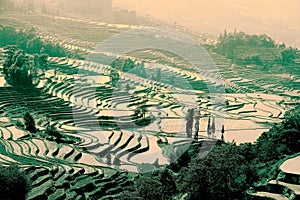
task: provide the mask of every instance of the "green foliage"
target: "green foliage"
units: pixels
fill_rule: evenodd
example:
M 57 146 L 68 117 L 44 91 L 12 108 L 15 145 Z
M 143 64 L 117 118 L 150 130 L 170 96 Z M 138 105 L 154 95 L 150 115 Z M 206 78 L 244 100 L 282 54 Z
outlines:
M 126 90 L 129 91 L 131 88 L 127 82 L 126 86 Z
M 35 122 L 33 118 L 30 114 L 31 113 L 26 112 L 24 116 L 24 119 L 26 130 L 32 133 L 36 133 L 37 131 L 35 124 Z
M 121 160 L 117 157 L 115 157 L 113 163 L 113 164 L 117 166 L 121 164 Z
M 162 185 L 159 180 L 155 179 L 151 177 L 146 177 L 145 175 L 141 177 L 140 177 L 138 181 L 137 182 L 137 190 L 139 195 L 144 199 L 153 200 L 157 200 L 162 199 L 161 197 L 162 191 L 163 193 L 162 186 Z
M 207 198 L 212 199 L 225 199 L 240 198 L 243 193 L 251 184 L 249 176 L 255 176 L 255 171 L 252 167 L 248 165 L 248 160 L 244 156 L 240 154 L 239 149 L 234 145 L 229 144 L 229 145 L 220 146 L 216 148 L 203 158 L 197 157 L 193 158 L 190 164 L 188 169 L 181 171 L 183 179 L 181 188 L 182 192 L 186 191 L 190 193 L 192 199 L 203 199 Z
M 43 53 L 39 54 L 35 54 L 34 57 L 34 64 L 35 68 L 43 70 L 47 70 L 48 66 L 48 55 Z
M 136 74 L 138 76 L 145 78 L 147 78 L 147 75 L 144 65 L 143 61 L 142 63 L 138 63 L 135 67 L 135 68 L 131 70 L 131 73 Z
M 163 189 L 164 193 L 162 195 L 163 199 L 170 199 L 173 195 L 177 193 L 177 188 L 175 178 L 173 174 L 173 172 L 166 168 L 167 169 L 160 170 L 159 173 L 158 178 L 162 184 L 163 185 Z
M 235 55 L 235 50 L 240 46 L 260 46 L 268 48 L 273 47 L 275 47 L 275 44 L 273 40 L 269 37 L 265 35 L 248 35 L 242 32 L 227 34 L 226 31 L 222 37 L 222 34 L 219 38 L 219 41 L 216 47 L 217 47 L 218 52 L 219 52 L 229 58 L 233 58 L 237 55 Z
M 57 141 L 61 140 L 63 136 L 62 136 L 60 132 L 58 132 L 56 128 L 53 126 L 49 126 L 49 125 L 46 127 L 45 134 L 48 135 L 48 138 L 53 138 L 53 140 Z
M 300 152 L 300 146 L 295 144 L 300 144 L 300 116 L 299 107 L 294 109 L 287 112 L 283 121 L 279 124 L 274 125 L 269 131 L 262 134 L 258 139 L 256 143 L 256 148 L 257 156 L 261 162 L 269 162 L 273 160 L 277 160 L 281 159 L 285 155 L 290 155 L 295 153 Z
M 118 58 L 111 63 L 111 67 L 117 70 L 121 70 L 123 66 L 124 60 L 125 59 Z
M 137 63 L 133 60 L 129 58 L 123 59 L 125 58 L 119 58 L 112 62 L 111 66 L 115 69 L 120 70 L 124 72 L 129 72 L 138 76 L 145 78 L 147 78 L 147 73 L 144 66 L 144 62 L 138 63 Z
M 21 172 L 17 166 L 12 166 L 6 167 L 0 166 L 0 199 L 5 200 L 24 200 L 30 188 L 30 183 L 25 173 Z
M 161 81 L 162 75 L 161 74 L 161 70 L 160 67 L 157 71 L 156 75 L 154 80 L 159 81 Z
M 147 173 L 139 176 L 138 180 L 136 182 L 137 194 L 144 199 L 151 200 L 165 200 L 172 199 L 172 196 L 176 194 L 177 192 L 177 188 L 174 176 L 172 172 L 168 169 L 161 169 L 163 170 L 152 172 L 154 173 Z
M 286 49 L 285 49 L 281 51 L 281 54 L 282 64 L 286 65 L 289 64 L 294 63 L 294 61 L 296 57 L 296 51 L 294 49 L 290 48 Z
M 136 67 L 135 63 L 136 62 L 129 58 L 118 58 L 112 62 L 111 65 L 114 69 L 121 70 L 124 72 L 128 72 Z
M 129 58 L 125 59 L 125 60 L 123 64 L 122 69 L 123 72 L 127 72 L 135 68 L 135 64 L 134 61 Z
M 53 57 L 63 57 L 67 56 L 67 52 L 61 47 L 57 44 L 53 44 L 49 43 L 46 42 L 41 39 L 33 28 L 23 29 L 17 30 L 16 28 L 9 26 L 2 26 L 4 25 L 0 26 L 0 34 L 2 39 L 0 41 L 0 47 L 3 47 L 7 45 L 15 45 L 19 48 L 23 50 L 27 53 L 32 54 L 40 53 L 43 48 L 44 53 L 45 53 Z
M 264 133 L 260 136 L 255 144 L 247 143 L 237 146 L 234 144 L 229 144 L 217 145 L 208 155 L 203 158 L 198 157 L 194 157 L 189 164 L 188 168 L 182 168 L 177 179 L 178 187 L 182 193 L 187 191 L 191 195 L 191 199 L 240 199 L 244 197 L 244 191 L 259 180 L 272 178 L 276 173 L 273 165 L 283 158 L 287 155 L 291 155 L 300 152 L 300 148 L 298 144 L 300 143 L 300 108 L 298 107 L 286 113 L 282 123 L 274 125 L 270 131 Z
M 17 87 L 18 89 L 23 88 L 33 87 L 32 83 L 34 78 L 36 78 L 36 71 L 37 71 L 35 66 L 33 63 L 32 58 L 27 55 L 24 51 L 16 49 L 16 46 L 6 46 L 5 48 L 7 56 L 4 64 L 3 65 L 3 72 L 5 76 L 5 80 L 10 84 Z
M 281 64 L 285 65 L 293 63 L 297 56 L 295 50 L 291 48 L 286 49 L 285 44 L 276 44 L 271 38 L 266 35 L 249 35 L 242 32 L 236 33 L 231 33 L 223 32 L 225 33 L 220 35 L 219 40 L 215 47 L 215 51 L 226 57 L 233 60 L 236 64 L 248 64 L 263 65 L 266 69 L 275 64 Z
M 38 71 L 40 70 L 45 71 L 48 67 L 48 55 L 44 53 L 35 54 L 33 56 L 26 54 L 23 50 L 19 50 L 16 45 L 9 45 L 4 47 L 6 57 L 5 61 L 3 65 L 3 72 L 5 76 L 5 79 L 10 85 L 15 86 L 18 90 L 23 88 L 27 89 L 33 87 L 33 80 L 38 78 Z
M 193 109 L 189 109 L 187 113 L 186 120 L 187 121 L 186 124 L 186 129 L 187 137 L 191 138 L 192 136 L 193 123 L 194 119 L 194 109 L 192 108 Z
M 253 56 L 249 56 L 245 58 L 244 63 L 247 64 L 248 64 L 263 65 L 263 61 L 262 63 L 261 59 L 259 55 L 251 55 Z
M 120 76 L 117 70 L 113 69 L 111 69 L 110 74 L 111 79 L 111 83 L 112 87 L 115 87 L 118 82 L 120 78 Z

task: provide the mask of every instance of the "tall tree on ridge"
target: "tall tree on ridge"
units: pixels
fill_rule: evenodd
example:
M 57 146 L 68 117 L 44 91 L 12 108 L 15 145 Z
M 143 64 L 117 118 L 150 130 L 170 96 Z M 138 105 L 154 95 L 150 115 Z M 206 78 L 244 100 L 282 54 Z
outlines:
M 222 126 L 221 132 L 222 136 L 221 134 L 221 140 L 224 141 L 225 141 L 224 137 L 225 129 L 223 124 Z
M 210 127 L 211 119 L 209 115 L 209 117 L 207 127 L 207 135 L 209 139 L 211 136 L 211 125 Z
M 211 127 L 212 139 L 214 137 L 215 131 L 216 130 L 215 123 L 215 117 L 212 117 L 212 123 Z
M 189 108 L 187 114 L 186 119 L 187 122 L 186 123 L 186 129 L 187 137 L 191 138 L 192 136 L 193 122 L 194 108 L 190 109 Z

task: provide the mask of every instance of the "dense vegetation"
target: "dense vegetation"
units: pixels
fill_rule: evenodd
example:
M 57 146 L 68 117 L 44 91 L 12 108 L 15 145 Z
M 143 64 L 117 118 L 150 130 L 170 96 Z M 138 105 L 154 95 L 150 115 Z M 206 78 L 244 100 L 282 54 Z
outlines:
M 137 176 L 135 188 L 133 192 L 125 194 L 124 199 L 129 199 L 134 196 L 143 199 L 170 199 L 184 196 L 190 199 L 241 199 L 245 197 L 245 192 L 249 187 L 274 177 L 276 172 L 273 165 L 286 156 L 300 152 L 300 148 L 298 144 L 300 143 L 300 106 L 286 113 L 283 121 L 279 124 L 275 124 L 271 130 L 262 134 L 255 144 L 247 143 L 238 146 L 233 143 L 218 142 L 215 148 L 206 156 L 199 156 L 198 151 L 194 149 L 194 155 L 186 153 L 177 161 L 163 170 Z M 173 166 L 181 165 L 181 169 Z M 194 144 L 191 148 L 195 148 Z
M 30 188 L 30 182 L 27 177 L 25 173 L 20 170 L 17 166 L 12 166 L 6 167 L 0 166 L 0 199 L 5 200 L 24 200 Z
M 147 74 L 145 69 L 144 67 L 144 63 L 139 63 L 129 58 L 119 58 L 115 60 L 111 65 L 114 69 L 120 70 L 124 72 L 129 72 L 137 75 L 138 76 L 145 78 L 147 78 Z
M 24 51 L 17 50 L 14 46 L 10 46 L 4 49 L 7 51 L 7 57 L 5 62 L 3 65 L 3 72 L 5 76 L 5 80 L 10 84 L 14 86 L 17 86 L 17 88 L 30 87 L 32 86 L 32 82 L 33 76 L 35 76 L 32 63 L 30 63 L 30 56 L 26 55 Z
M 249 35 L 242 32 L 227 33 L 225 29 L 225 33 L 221 34 L 215 47 L 215 51 L 226 57 L 230 59 L 234 62 L 240 64 L 251 64 L 262 65 L 267 67 L 271 65 L 278 64 L 286 65 L 294 63 L 296 56 L 296 50 L 290 47 L 287 49 L 285 44 L 276 44 L 271 38 L 266 35 Z
M 43 70 L 47 68 L 47 61 L 48 55 L 42 53 L 31 56 L 27 54 L 22 50 L 18 50 L 17 46 L 11 45 L 13 46 L 7 46 L 3 48 L 6 52 L 6 57 L 5 61 L 3 65 L 3 73 L 5 76 L 5 80 L 10 84 L 18 89 L 23 88 L 33 87 L 33 79 L 37 78 L 38 74 L 38 70 Z
M 11 26 L 5 26 L 1 25 L 0 28 L 0 34 L 2 38 L 5 38 L 5 40 L 0 40 L 0 47 L 3 47 L 7 45 L 16 45 L 19 49 L 23 50 L 27 53 L 30 54 L 34 54 L 39 53 L 42 51 L 50 56 L 55 57 L 64 57 L 68 55 L 68 54 L 64 48 L 63 48 L 58 44 L 54 44 L 48 43 L 44 41 L 40 38 L 35 30 L 36 29 L 31 28 L 27 29 L 17 29 Z

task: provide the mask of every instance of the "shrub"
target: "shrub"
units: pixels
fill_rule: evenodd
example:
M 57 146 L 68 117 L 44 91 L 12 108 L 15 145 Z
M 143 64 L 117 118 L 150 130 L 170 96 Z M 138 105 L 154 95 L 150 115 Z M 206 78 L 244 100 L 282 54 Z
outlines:
M 44 42 L 38 35 L 38 33 L 36 33 L 35 29 L 31 28 L 17 30 L 13 27 L 0 25 L 0 32 L 1 38 L 3 38 L 0 42 L 0 46 L 2 47 L 8 45 L 15 45 L 19 48 L 30 54 L 40 53 L 42 49 L 46 54 L 47 54 L 53 57 L 66 57 L 67 53 L 65 49 L 59 45 L 57 44 L 53 44 Z
M 30 182 L 25 173 L 20 171 L 18 167 L 16 166 L 12 166 L 6 167 L 0 166 L 0 199 L 3 200 L 24 200 L 30 188 Z
M 63 137 L 61 133 L 52 125 L 51 126 L 47 126 L 45 132 L 48 137 L 54 137 L 54 140 L 58 141 L 57 142 L 61 141 L 61 140 Z
M 174 176 L 172 171 L 168 169 L 163 169 L 163 170 L 152 172 L 154 173 L 147 173 L 140 176 L 136 183 L 137 190 L 138 196 L 142 197 L 143 199 L 156 200 L 167 200 L 172 199 L 173 195 L 177 194 L 177 188 Z
M 32 116 L 27 112 L 26 113 L 24 116 L 24 118 L 26 130 L 32 133 L 36 133 L 37 131 L 35 124 L 35 122 Z

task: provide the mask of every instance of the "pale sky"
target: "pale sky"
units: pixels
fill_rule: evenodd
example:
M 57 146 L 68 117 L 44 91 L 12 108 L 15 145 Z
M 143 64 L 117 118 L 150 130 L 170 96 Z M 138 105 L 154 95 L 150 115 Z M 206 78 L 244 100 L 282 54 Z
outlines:
M 136 10 L 139 15 L 150 15 L 151 17 L 170 22 L 177 22 L 195 30 L 217 34 L 221 32 L 226 28 L 228 30 L 232 30 L 235 28 L 239 31 L 244 31 L 248 33 L 265 33 L 279 41 L 284 41 L 289 44 L 295 46 L 300 47 L 300 0 L 114 0 L 113 6 L 115 7 L 132 10 Z

